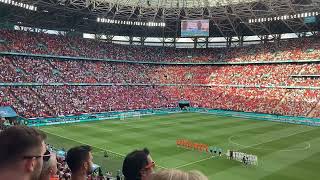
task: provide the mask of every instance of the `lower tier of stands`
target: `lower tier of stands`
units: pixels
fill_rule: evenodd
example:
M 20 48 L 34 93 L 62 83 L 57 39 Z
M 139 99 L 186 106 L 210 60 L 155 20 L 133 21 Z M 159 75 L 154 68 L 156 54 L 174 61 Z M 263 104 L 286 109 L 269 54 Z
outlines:
M 26 87 L 0 87 L 0 106 L 11 106 L 21 115 L 27 117 L 44 117 L 64 115 L 122 110 L 159 108 L 176 107 L 180 100 L 190 100 L 192 107 L 200 107 L 216 109 L 220 109 L 249 112 L 254 112 L 283 115 L 295 116 L 320 117 L 320 90 L 300 89 L 257 88 L 214 87 L 171 86 L 125 86 L 56 86 Z

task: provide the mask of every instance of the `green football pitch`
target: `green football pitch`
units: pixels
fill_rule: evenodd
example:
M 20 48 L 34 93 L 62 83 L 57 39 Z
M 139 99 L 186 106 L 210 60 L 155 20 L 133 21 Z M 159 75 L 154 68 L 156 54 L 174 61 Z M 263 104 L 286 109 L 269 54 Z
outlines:
M 320 129 L 315 127 L 239 118 L 226 117 L 207 114 L 193 113 L 180 113 L 176 114 L 153 116 L 146 116 L 139 118 L 131 118 L 123 120 L 118 119 L 83 123 L 42 127 L 41 129 L 48 134 L 48 142 L 56 147 L 69 148 L 76 145 L 87 144 L 93 146 L 94 162 L 102 166 L 104 170 L 115 172 L 121 168 L 123 159 L 126 154 L 135 149 L 149 148 L 152 156 L 157 165 L 157 170 L 164 168 L 176 168 L 186 170 L 200 170 L 212 180 L 252 180 L 256 179 L 263 180 L 308 180 L 319 179 L 320 155 Z M 241 163 L 233 160 L 229 160 L 226 156 L 218 157 L 212 157 L 207 154 L 176 147 L 176 139 L 188 139 L 199 143 L 203 143 L 222 148 L 225 153 L 229 149 L 236 150 L 258 156 L 258 166 L 245 166 Z M 107 149 L 109 157 L 105 158 L 103 153 Z

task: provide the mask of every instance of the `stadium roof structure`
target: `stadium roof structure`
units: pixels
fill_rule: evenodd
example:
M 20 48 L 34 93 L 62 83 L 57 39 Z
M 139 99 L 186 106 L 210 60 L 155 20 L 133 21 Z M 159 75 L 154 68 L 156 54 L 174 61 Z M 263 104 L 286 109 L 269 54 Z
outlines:
M 200 8 L 221 6 L 232 5 L 241 3 L 245 3 L 254 2 L 258 0 L 94 0 L 97 2 L 104 2 L 122 5 L 128 6 L 132 6 L 160 8 Z
M 12 3 L 2 3 L 15 0 L 0 0 L 0 23 L 4 23 L 8 22 L 30 27 L 59 30 L 73 30 L 83 32 L 142 37 L 179 37 L 180 33 L 180 21 L 192 19 L 210 19 L 210 37 L 238 37 L 242 36 L 275 34 L 319 31 L 319 26 L 320 0 L 16 0 L 15 2 L 23 3 L 36 6 L 36 11 L 31 11 L 20 7 Z M 304 19 L 308 16 L 314 16 L 316 20 L 314 23 L 306 23 Z M 148 23 L 158 23 L 162 26 L 155 26 Z M 108 21 L 99 21 L 102 19 Z

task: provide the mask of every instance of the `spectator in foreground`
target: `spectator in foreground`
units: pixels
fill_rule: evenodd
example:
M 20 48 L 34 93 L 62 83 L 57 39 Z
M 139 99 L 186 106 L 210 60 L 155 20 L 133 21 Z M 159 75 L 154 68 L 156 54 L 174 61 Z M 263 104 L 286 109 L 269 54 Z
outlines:
M 47 150 L 45 154 L 46 155 L 51 155 L 44 158 L 44 160 L 43 165 L 40 177 L 40 180 L 59 180 L 59 177 L 57 177 L 57 170 L 58 172 L 57 165 L 57 158 L 55 154 Z
M 44 140 L 46 139 L 46 135 L 42 132 L 30 127 L 24 126 L 13 126 L 0 132 L 0 180 L 37 180 L 39 179 L 43 164 L 43 159 L 47 157 L 45 154 L 46 150 L 46 146 Z
M 193 171 L 185 172 L 180 170 L 172 169 L 166 169 L 168 170 L 163 170 L 155 173 L 151 175 L 151 176 L 150 180 L 208 180 L 208 178 L 200 172 L 198 171 Z
M 136 150 L 128 154 L 125 158 L 122 169 L 123 175 L 125 176 L 125 180 L 149 180 L 155 166 L 155 164 L 150 155 L 149 149 L 145 148 L 142 150 Z
M 92 163 L 93 157 L 91 151 L 92 151 L 92 147 L 87 145 L 82 145 L 84 146 L 78 146 L 70 149 L 67 153 L 66 161 L 71 171 L 71 180 L 86 180 L 88 175 L 90 175 L 92 173 L 93 165 L 93 161 Z

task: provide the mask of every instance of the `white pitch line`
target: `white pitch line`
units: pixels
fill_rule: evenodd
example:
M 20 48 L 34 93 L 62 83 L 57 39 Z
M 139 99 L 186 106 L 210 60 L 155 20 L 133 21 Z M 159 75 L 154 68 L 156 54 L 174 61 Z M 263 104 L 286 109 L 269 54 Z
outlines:
M 212 157 L 207 157 L 209 158 L 205 158 L 197 161 L 192 162 L 179 166 L 178 166 L 173 169 L 178 169 L 183 167 L 191 165 L 196 164 L 200 162 L 201 162 L 214 158 Z
M 95 126 L 91 125 L 93 126 L 86 124 L 76 124 L 78 125 L 73 125 L 77 127 L 82 127 L 95 128 L 105 132 L 111 132 L 114 130 L 108 129 L 107 129 Z
M 239 137 L 238 135 L 234 135 L 229 137 L 228 140 L 231 144 L 233 144 L 244 147 L 244 148 L 261 149 L 261 148 L 254 148 L 252 147 L 255 146 L 271 142 L 277 140 L 284 138 L 285 138 L 295 135 L 303 133 L 310 131 L 311 130 L 306 130 L 308 131 L 304 131 L 290 134 L 289 135 L 276 138 L 263 142 L 254 144 L 249 146 L 247 145 L 243 145 L 235 142 L 231 139 L 238 136 Z M 308 143 L 308 146 L 304 147 L 303 149 L 299 149 L 299 150 L 303 150 L 307 149 L 311 147 L 311 144 L 307 142 L 305 143 Z M 279 151 L 288 151 L 290 150 L 281 150 Z M 262 148 L 263 149 L 264 149 L 266 148 Z M 269 150 L 271 150 L 270 148 Z M 274 150 L 273 148 L 272 150 Z
M 72 138 L 70 138 L 63 136 L 47 131 L 46 131 L 42 129 L 42 131 L 46 132 L 46 133 L 50 134 L 66 139 L 76 142 L 83 144 L 87 144 L 89 143 L 85 143 L 78 140 L 76 140 Z M 101 147 L 90 145 L 91 146 L 95 148 L 100 149 L 102 151 L 106 151 L 117 155 L 121 157 L 125 157 L 125 155 L 109 150 L 101 148 Z M 156 166 L 161 168 L 164 169 L 169 169 L 167 168 L 156 164 Z
M 66 139 L 76 142 L 83 144 L 87 144 L 89 143 L 82 142 L 78 140 L 71 138 L 56 134 L 48 131 L 42 130 L 43 131 L 49 134 L 50 134 Z M 107 151 L 111 153 L 115 154 L 122 157 L 125 157 L 125 155 L 109 150 L 101 148 L 101 147 L 91 145 L 91 146 L 101 150 Z
M 170 122 L 166 123 L 160 123 L 156 125 L 171 125 L 178 124 L 178 122 L 172 123 L 174 122 Z

